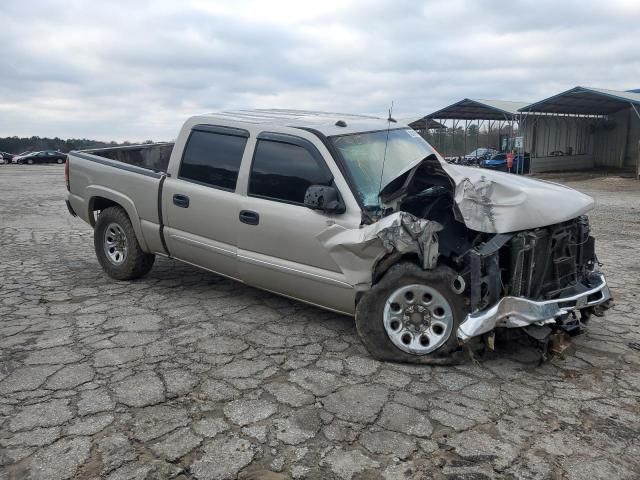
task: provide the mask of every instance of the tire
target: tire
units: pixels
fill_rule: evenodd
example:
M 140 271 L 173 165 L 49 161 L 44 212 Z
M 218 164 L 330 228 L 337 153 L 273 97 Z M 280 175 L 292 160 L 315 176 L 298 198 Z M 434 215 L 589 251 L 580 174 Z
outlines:
M 60 158 L 59 157 L 56 161 L 57 164 L 61 164 L 65 162 Z
M 151 269 L 155 259 L 155 255 L 144 252 L 141 248 L 130 220 L 125 210 L 120 207 L 109 207 L 99 214 L 94 231 L 94 245 L 97 258 L 103 269 L 109 276 L 117 280 L 132 280 L 146 275 Z
M 452 269 L 443 266 L 431 271 L 425 271 L 413 263 L 403 262 L 395 265 L 389 269 L 378 283 L 363 295 L 356 308 L 356 328 L 365 347 L 374 358 L 385 361 L 425 364 L 454 364 L 463 360 L 464 352 L 459 345 L 456 333 L 468 310 L 468 302 L 463 292 L 458 293 L 454 292 L 454 283 L 458 276 Z M 427 303 L 414 297 L 411 303 L 405 303 L 406 308 L 400 305 L 401 313 L 393 313 L 398 304 L 392 301 L 400 295 L 406 298 L 415 291 L 422 294 L 425 299 L 432 299 Z M 412 341 L 401 349 L 398 342 L 405 343 L 407 332 Z M 425 313 L 414 311 L 406 317 L 409 308 L 420 309 Z M 419 327 L 414 325 L 414 314 L 420 318 Z M 385 314 L 392 320 L 385 327 Z M 396 317 L 411 320 L 397 322 Z M 415 353 L 405 351 L 415 347 Z M 395 333 L 393 327 L 400 324 Z M 427 354 L 423 352 L 432 348 Z M 443 334 L 437 335 L 437 330 Z
M 31 159 L 28 159 L 26 162 L 27 164 L 31 165 L 35 162 Z

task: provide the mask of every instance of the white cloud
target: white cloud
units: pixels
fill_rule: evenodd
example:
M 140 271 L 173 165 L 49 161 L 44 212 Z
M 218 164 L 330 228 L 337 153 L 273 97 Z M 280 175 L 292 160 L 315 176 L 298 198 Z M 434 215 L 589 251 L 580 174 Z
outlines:
M 318 2 L 246 0 L 227 1 L 179 0 L 86 2 L 81 0 L 3 0 L 0 4 L 0 57 L 0 134 L 75 137 L 124 140 L 169 139 L 176 135 L 182 121 L 191 114 L 220 109 L 262 107 L 298 108 L 367 113 L 384 112 L 393 99 L 397 113 L 428 113 L 464 97 L 536 100 L 576 85 L 623 89 L 640 87 L 640 55 L 636 46 L 640 33 L 640 4 L 637 0 L 561 2 L 546 0 L 537 1 L 459 0 L 417 2 L 413 0 L 328 1 Z

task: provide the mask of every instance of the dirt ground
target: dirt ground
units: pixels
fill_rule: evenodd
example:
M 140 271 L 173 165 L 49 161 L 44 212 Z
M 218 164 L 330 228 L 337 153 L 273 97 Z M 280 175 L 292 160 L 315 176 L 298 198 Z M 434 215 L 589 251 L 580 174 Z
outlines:
M 546 180 L 563 182 L 595 197 L 597 206 L 591 216 L 599 257 L 615 298 L 615 307 L 604 317 L 591 320 L 588 333 L 575 339 L 573 351 L 538 367 L 533 348 L 500 349 L 477 364 L 470 362 L 454 367 L 428 367 L 381 363 L 370 358 L 359 342 L 352 319 L 262 292 L 168 259 L 159 259 L 149 276 L 134 282 L 117 282 L 105 276 L 95 259 L 91 228 L 68 214 L 64 202 L 63 168 L 58 166 L 0 166 L 0 475 L 0 479 L 106 478 L 111 479 L 179 478 L 216 479 L 248 478 L 375 479 L 627 479 L 640 478 L 640 351 L 631 347 L 640 342 L 640 309 L 637 304 L 640 281 L 640 183 L 628 178 L 579 174 L 545 175 Z

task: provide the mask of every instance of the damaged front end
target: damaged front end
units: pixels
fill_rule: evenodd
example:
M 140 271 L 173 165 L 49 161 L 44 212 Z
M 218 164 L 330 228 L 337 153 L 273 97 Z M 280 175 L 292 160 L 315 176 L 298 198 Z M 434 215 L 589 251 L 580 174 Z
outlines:
M 382 200 L 393 209 L 407 210 L 420 217 L 438 221 L 443 227 L 439 235 L 440 261 L 460 273 L 466 285 L 470 311 L 458 329 L 457 336 L 463 342 L 490 332 L 499 327 L 514 328 L 523 327 L 538 340 L 547 341 L 555 332 L 578 333 L 591 314 L 601 315 L 611 303 L 612 298 L 603 273 L 597 271 L 598 264 L 586 212 L 593 208 L 593 199 L 579 192 L 560 185 L 517 176 L 449 165 L 433 155 L 407 170 L 387 185 L 381 193 Z
M 500 327 L 513 328 L 534 326 L 539 327 L 546 326 L 544 338 L 540 338 L 540 330 L 535 328 L 534 338 L 542 340 L 558 330 L 571 334 L 579 333 L 582 323 L 593 314 L 600 315 L 609 305 L 611 297 L 604 275 L 598 271 L 594 247 L 594 238 L 590 236 L 587 216 L 582 216 L 574 220 L 547 227 L 510 234 L 498 234 L 469 251 L 467 276 L 469 280 L 471 311 L 458 328 L 458 338 L 464 342 Z
M 598 269 L 594 240 L 585 213 L 594 206 L 591 198 L 564 186 L 511 175 L 449 165 L 434 154 L 407 168 L 388 183 L 380 192 L 382 207 L 374 213 L 368 212 L 361 228 L 349 230 L 334 224 L 318 237 L 330 252 L 350 283 L 360 292 L 369 289 L 392 264 L 410 257 L 426 271 L 443 265 L 458 273 L 459 293 L 467 297 L 468 313 L 459 324 L 456 334 L 461 344 L 489 333 L 498 328 L 523 328 L 533 337 L 545 344 L 559 335 L 579 333 L 591 314 L 599 315 L 611 305 L 612 298 L 604 276 Z

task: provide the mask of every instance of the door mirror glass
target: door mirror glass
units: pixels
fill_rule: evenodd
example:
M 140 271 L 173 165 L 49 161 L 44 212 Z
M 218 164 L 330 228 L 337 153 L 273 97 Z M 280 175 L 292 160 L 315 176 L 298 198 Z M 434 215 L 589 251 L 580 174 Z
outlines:
M 336 188 L 331 186 L 316 185 L 312 185 L 307 188 L 304 199 L 304 205 L 310 209 L 321 210 L 326 213 L 343 213 L 346 209 L 344 204 L 341 199 Z

